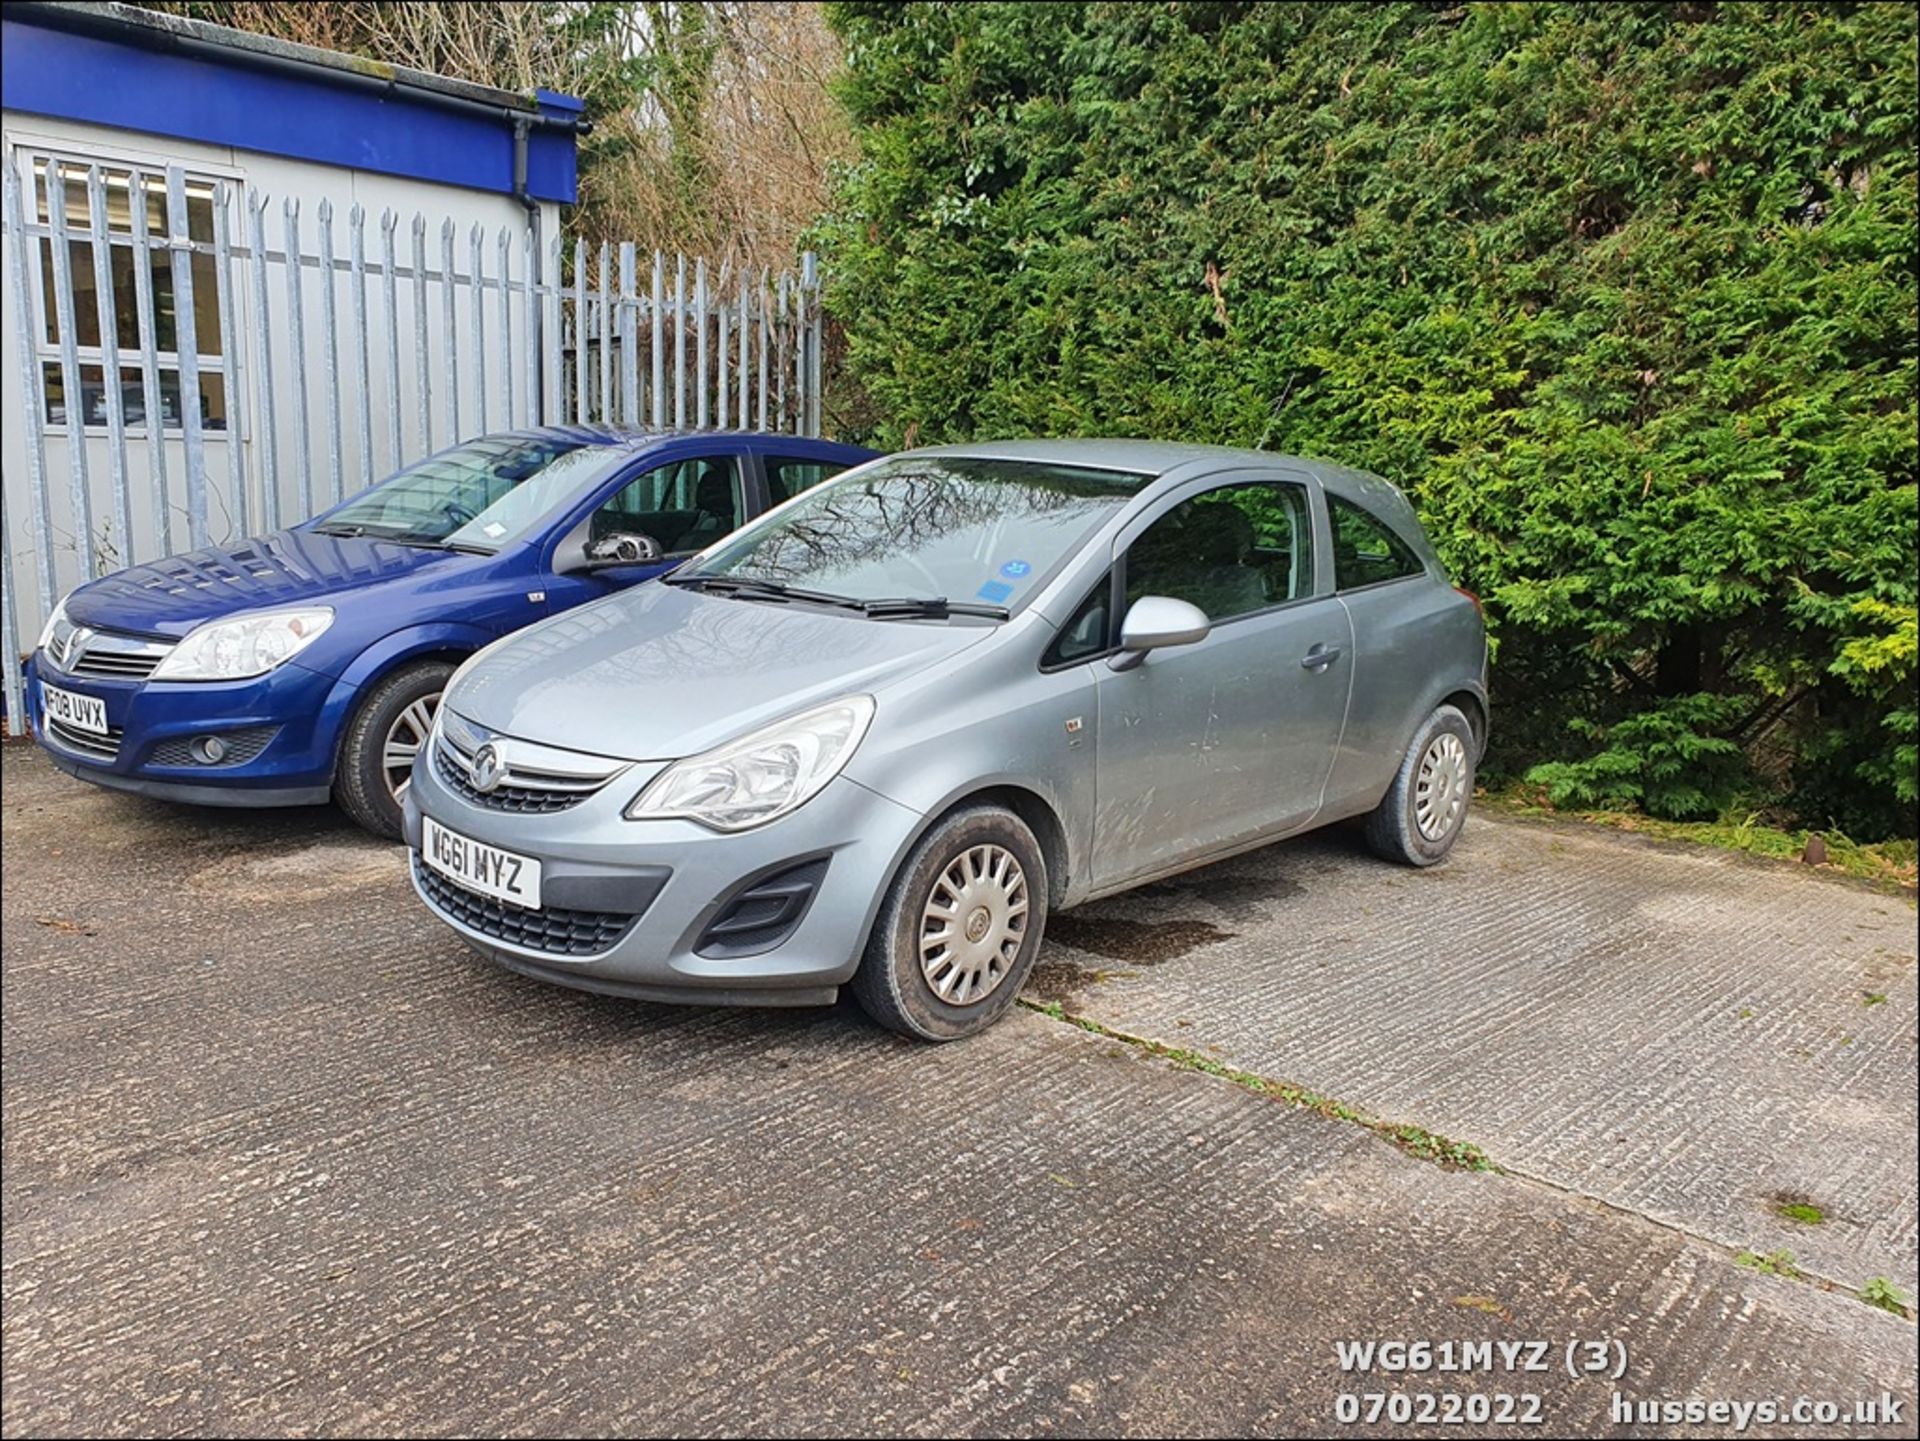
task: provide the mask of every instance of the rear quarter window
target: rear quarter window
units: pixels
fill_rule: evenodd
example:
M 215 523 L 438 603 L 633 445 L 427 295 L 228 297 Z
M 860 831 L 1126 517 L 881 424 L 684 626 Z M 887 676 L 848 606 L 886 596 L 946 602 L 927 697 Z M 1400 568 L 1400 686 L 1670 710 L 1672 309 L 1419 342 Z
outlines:
M 1344 591 L 1423 573 L 1426 567 L 1416 552 L 1384 521 L 1356 503 L 1337 496 L 1328 495 L 1329 515 L 1333 536 L 1335 588 Z

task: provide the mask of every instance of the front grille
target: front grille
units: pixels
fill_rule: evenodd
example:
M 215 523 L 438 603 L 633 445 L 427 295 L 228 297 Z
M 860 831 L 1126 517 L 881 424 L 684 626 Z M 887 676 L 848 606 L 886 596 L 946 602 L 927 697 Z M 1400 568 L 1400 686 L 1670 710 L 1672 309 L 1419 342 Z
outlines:
M 415 853 L 412 870 L 422 892 L 441 915 L 479 933 L 507 944 L 555 955 L 588 957 L 608 950 L 624 936 L 637 919 L 636 915 L 549 907 L 536 910 L 510 905 L 466 890 L 433 871 Z
M 164 657 L 162 653 L 149 652 L 137 653 L 90 649 L 83 652 L 70 668 L 69 673 L 75 676 L 125 680 L 147 678 Z
M 45 721 L 46 732 L 64 748 L 93 758 L 110 762 L 117 759 L 124 735 L 123 728 L 111 727 L 105 736 L 72 727 L 48 715 Z
M 227 748 L 219 761 L 203 761 L 195 756 L 192 749 L 199 736 L 179 737 L 163 741 L 155 746 L 150 758 L 150 764 L 169 767 L 230 768 L 246 764 L 259 756 L 277 735 L 280 727 L 270 725 L 213 733 Z
M 441 780 L 461 798 L 476 806 L 510 812 L 542 814 L 564 811 L 587 799 L 593 792 L 550 790 L 504 784 L 487 793 L 477 790 L 443 743 L 434 748 L 435 769 Z
M 79 627 L 57 620 L 43 653 L 46 662 L 72 676 L 117 680 L 141 680 L 147 678 L 174 647 L 172 642 Z

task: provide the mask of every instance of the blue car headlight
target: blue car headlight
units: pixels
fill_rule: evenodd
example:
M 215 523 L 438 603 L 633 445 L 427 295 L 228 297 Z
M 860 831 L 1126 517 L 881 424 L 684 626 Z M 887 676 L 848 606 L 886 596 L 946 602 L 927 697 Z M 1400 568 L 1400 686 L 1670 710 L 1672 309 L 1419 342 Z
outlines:
M 65 635 L 72 628 L 65 610 L 64 596 L 56 605 L 47 620 L 36 644 L 37 650 L 48 650 L 56 638 Z
M 243 614 L 203 624 L 188 634 L 156 667 L 149 678 L 156 681 L 210 681 L 244 679 L 266 674 L 302 651 L 327 630 L 335 617 L 331 607 L 303 607 Z
M 798 808 L 825 786 L 848 762 L 870 725 L 876 705 L 870 696 L 856 695 L 783 719 L 719 748 L 678 761 L 656 776 L 626 809 L 627 819 L 686 818 L 722 832 L 740 831 L 765 824 Z

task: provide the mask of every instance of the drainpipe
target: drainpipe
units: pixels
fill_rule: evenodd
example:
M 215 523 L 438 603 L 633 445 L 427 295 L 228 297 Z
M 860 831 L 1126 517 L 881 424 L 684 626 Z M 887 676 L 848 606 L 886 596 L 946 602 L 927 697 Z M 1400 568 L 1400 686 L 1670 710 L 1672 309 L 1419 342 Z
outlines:
M 528 116 L 518 115 L 514 121 L 512 186 L 514 195 L 527 213 L 531 235 L 527 283 L 532 297 L 541 281 L 541 267 L 543 250 L 540 203 L 530 195 L 528 188 L 528 151 L 530 127 Z M 531 316 L 529 361 L 535 407 L 527 421 L 531 428 L 539 423 L 538 406 L 544 398 L 543 351 L 541 332 L 544 318 L 544 307 L 536 299 L 528 308 Z

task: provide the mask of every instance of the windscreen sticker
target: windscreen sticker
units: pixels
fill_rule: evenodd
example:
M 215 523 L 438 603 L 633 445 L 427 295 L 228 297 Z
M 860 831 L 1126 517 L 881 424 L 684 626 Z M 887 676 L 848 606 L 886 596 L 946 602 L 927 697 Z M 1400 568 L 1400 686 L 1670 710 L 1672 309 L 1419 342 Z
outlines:
M 487 523 L 483 528 L 484 533 L 490 538 L 497 538 L 505 534 L 507 530 L 506 525 L 498 521 Z
M 976 593 L 978 599 L 992 603 L 1003 603 L 1012 595 L 1013 587 L 1002 582 L 990 581 L 981 586 Z
M 1031 570 L 1030 564 L 1023 560 L 1009 560 L 1001 567 L 1000 574 L 1007 579 L 1019 579 L 1028 575 Z

